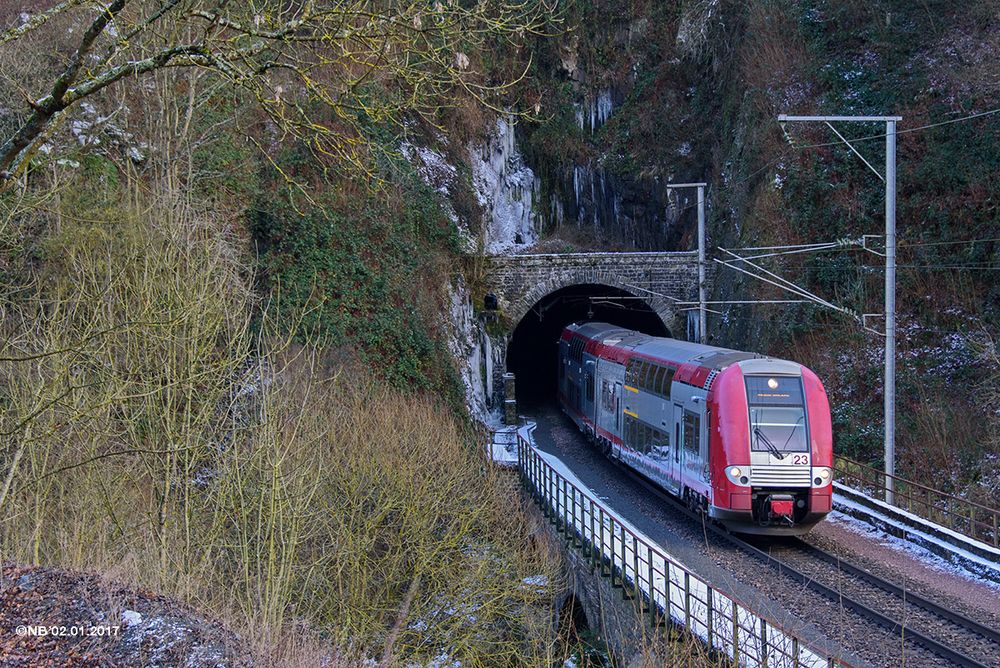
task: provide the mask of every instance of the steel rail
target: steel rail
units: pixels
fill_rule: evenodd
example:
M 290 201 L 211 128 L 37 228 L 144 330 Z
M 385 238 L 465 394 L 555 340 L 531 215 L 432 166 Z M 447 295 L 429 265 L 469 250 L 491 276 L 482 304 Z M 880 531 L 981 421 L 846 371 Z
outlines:
M 901 599 L 966 630 L 977 634 L 988 640 L 1000 645 L 1000 631 L 979 622 L 954 611 L 911 591 L 907 591 L 897 585 L 874 574 L 863 568 L 855 566 L 809 543 L 799 540 L 799 547 L 819 559 L 840 569 Z
M 860 602 L 847 597 L 843 593 L 825 585 L 721 528 L 711 522 L 704 522 L 705 528 L 724 540 L 763 562 L 771 568 L 799 582 L 807 588 L 849 609 L 857 615 L 867 618 L 893 634 L 905 631 L 906 637 L 935 655 L 963 668 L 991 668 L 984 664 L 942 643 L 875 610 Z M 659 498 L 669 503 L 693 520 L 703 521 L 704 514 L 691 510 L 688 506 L 630 467 L 618 460 L 609 458 L 611 462 Z M 955 617 L 962 617 L 955 612 Z

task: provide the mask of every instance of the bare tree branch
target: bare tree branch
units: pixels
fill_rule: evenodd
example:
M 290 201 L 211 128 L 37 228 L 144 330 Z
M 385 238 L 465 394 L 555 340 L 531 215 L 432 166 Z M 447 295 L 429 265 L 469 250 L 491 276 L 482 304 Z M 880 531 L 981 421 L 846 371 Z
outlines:
M 113 0 L 90 22 L 74 52 L 46 95 L 28 103 L 30 110 L 22 126 L 0 144 L 0 190 L 25 170 L 57 118 L 74 104 L 119 82 L 168 67 L 198 67 L 213 72 L 230 85 L 248 92 L 281 132 L 299 137 L 318 157 L 331 158 L 364 168 L 358 153 L 365 148 L 366 123 L 399 122 L 405 114 L 415 113 L 434 123 L 439 111 L 469 97 L 494 110 L 510 108 L 509 96 L 530 65 L 530 58 L 518 58 L 517 71 L 499 83 L 490 82 L 465 56 L 506 44 L 517 53 L 526 35 L 544 34 L 553 20 L 544 2 L 510 0 L 492 3 L 428 3 L 417 0 L 390 0 L 375 6 L 367 0 L 348 0 L 331 6 L 310 1 L 289 4 L 275 0 L 249 4 L 201 0 L 162 0 L 149 7 L 148 0 Z M 82 2 L 68 0 L 0 36 L 0 44 L 13 42 L 57 14 L 68 14 Z M 332 120 L 320 122 L 316 116 L 316 102 L 332 112 Z M 99 42 L 109 42 L 102 56 L 94 59 Z
M 21 25 L 7 30 L 0 34 L 0 46 L 12 41 L 20 38 L 43 25 L 52 18 L 83 3 L 85 0 L 67 0 L 47 10 L 33 15 Z

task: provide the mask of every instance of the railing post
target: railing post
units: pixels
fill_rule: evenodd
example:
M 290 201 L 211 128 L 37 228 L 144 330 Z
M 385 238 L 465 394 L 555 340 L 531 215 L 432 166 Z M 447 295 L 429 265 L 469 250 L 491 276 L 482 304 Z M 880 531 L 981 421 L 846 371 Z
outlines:
M 526 465 L 528 472 L 528 476 L 531 483 L 531 488 L 532 494 L 537 503 L 539 500 L 537 470 L 537 456 L 533 451 L 529 451 Z
M 670 614 L 671 610 L 671 599 L 670 562 L 666 559 L 664 559 L 664 600 L 665 598 L 664 608 L 667 621 L 669 623 L 671 618 Z
M 599 548 L 599 553 L 600 575 L 605 577 L 605 560 L 604 555 L 605 549 L 605 515 L 603 506 L 599 506 L 600 511 L 599 520 L 600 539 Z
M 691 632 L 690 613 L 690 574 L 686 569 L 684 572 L 684 603 L 685 625 L 689 632 Z
M 707 585 L 707 598 L 706 602 L 707 612 L 707 641 L 710 652 L 713 648 L 713 609 L 714 589 L 709 585 Z
M 579 492 L 574 486 L 573 491 L 573 517 L 574 539 L 574 547 L 581 548 L 584 546 L 585 530 L 586 524 L 584 518 L 584 504 L 582 494 L 578 502 L 577 497 Z M 579 529 L 577 526 L 577 521 L 576 510 L 578 506 L 580 510 L 579 523 Z
M 733 627 L 732 631 L 733 645 L 733 659 L 734 665 L 739 665 L 739 628 L 738 613 L 739 607 L 735 600 L 730 599 L 732 607 L 732 623 Z
M 622 538 L 620 542 L 621 546 L 621 561 L 622 565 L 621 572 L 621 579 L 623 599 L 626 600 L 631 600 L 634 596 L 634 589 L 630 590 L 627 581 L 627 564 L 626 549 L 627 545 L 626 540 L 626 535 L 624 530 L 624 526 L 622 526 Z M 633 580 L 633 585 L 635 584 Z
M 556 516 L 558 520 L 556 526 L 556 530 L 563 535 L 563 539 L 567 538 L 566 533 L 566 479 L 560 476 L 556 480 L 556 499 L 558 503 L 556 510 Z
M 633 595 L 639 598 L 641 604 L 641 591 L 639 573 L 638 544 L 638 538 L 634 533 L 633 536 Z
M 570 514 L 569 490 L 568 480 L 560 475 L 558 479 L 561 484 L 562 504 L 562 524 L 564 537 L 568 544 L 572 541 L 572 518 Z
M 599 554 L 596 545 L 596 537 L 594 525 L 594 509 L 595 505 L 592 498 L 588 498 L 589 502 L 589 515 L 590 537 L 590 541 L 588 559 L 592 568 L 597 562 L 597 554 Z
M 547 502 L 550 507 L 550 522 L 556 523 L 558 516 L 558 499 L 553 486 L 552 481 L 554 472 L 552 468 L 543 464 L 543 470 L 545 474 L 545 489 L 544 494 Z
M 533 492 L 536 500 L 542 508 L 543 516 L 547 517 L 545 507 L 545 503 L 541 489 L 539 462 L 539 458 L 536 453 L 533 453 L 531 466 L 532 470 L 533 488 Z
M 540 455 L 536 452 L 533 456 L 535 472 L 535 484 L 536 496 L 543 508 L 546 518 L 548 517 L 547 512 L 547 500 L 544 493 L 544 478 L 542 466 L 542 461 Z
M 653 565 L 653 552 L 651 547 L 647 546 L 647 570 L 649 594 L 650 614 L 650 623 L 655 626 L 657 623 L 657 604 L 655 600 L 654 568 Z
M 762 668 L 767 668 L 768 664 L 767 624 L 763 617 L 758 617 L 760 624 L 761 655 L 760 659 Z
M 547 470 L 541 467 L 541 462 L 539 459 L 538 466 L 538 472 L 539 480 L 538 484 L 539 492 L 539 496 L 542 507 L 544 517 L 551 521 L 550 506 L 546 488 L 547 480 Z
M 610 572 L 611 586 L 615 588 L 615 561 L 617 556 L 615 546 L 615 531 L 614 526 L 615 524 L 614 517 L 609 515 L 609 524 L 611 536 L 610 537 Z

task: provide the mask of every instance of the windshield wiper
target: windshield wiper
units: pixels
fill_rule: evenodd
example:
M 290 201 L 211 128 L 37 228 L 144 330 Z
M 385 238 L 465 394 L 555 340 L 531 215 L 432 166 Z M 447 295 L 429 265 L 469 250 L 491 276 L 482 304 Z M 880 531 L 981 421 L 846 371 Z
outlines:
M 768 438 L 756 424 L 754 427 L 754 434 L 758 437 L 758 442 L 763 441 L 769 452 L 779 460 L 783 460 L 785 456 Z

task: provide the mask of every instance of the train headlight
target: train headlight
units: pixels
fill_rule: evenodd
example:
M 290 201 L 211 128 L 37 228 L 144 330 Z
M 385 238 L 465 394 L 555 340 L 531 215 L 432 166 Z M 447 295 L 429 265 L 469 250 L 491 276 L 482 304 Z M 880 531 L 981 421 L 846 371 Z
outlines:
M 738 466 L 730 466 L 725 469 L 726 476 L 732 484 L 740 486 L 747 486 L 749 483 L 749 470 Z
M 815 467 L 813 470 L 813 485 L 816 487 L 821 487 L 830 483 L 832 478 L 832 473 L 831 469 L 824 467 Z

